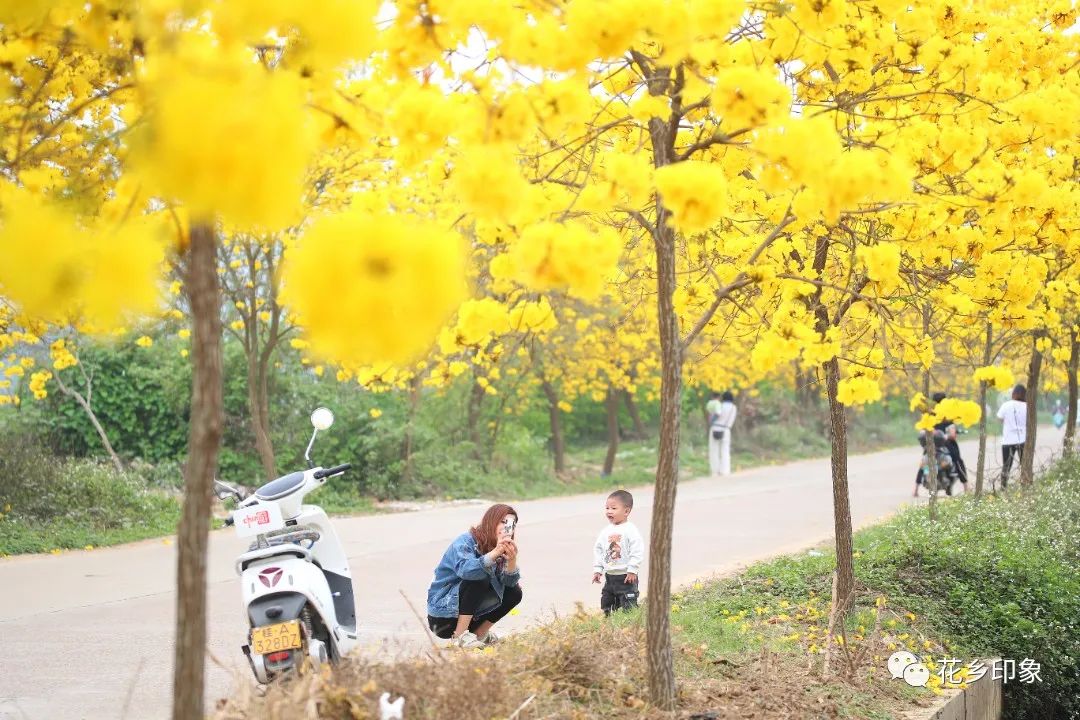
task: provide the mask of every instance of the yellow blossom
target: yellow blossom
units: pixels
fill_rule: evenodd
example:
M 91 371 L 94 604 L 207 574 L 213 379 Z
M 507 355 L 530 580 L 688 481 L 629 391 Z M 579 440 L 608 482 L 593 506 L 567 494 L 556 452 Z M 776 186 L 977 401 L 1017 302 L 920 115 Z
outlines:
M 219 214 L 240 225 L 276 229 L 294 221 L 298 214 L 304 175 L 316 143 L 315 130 L 300 79 L 287 73 L 269 72 L 242 54 L 209 62 L 202 57 L 181 59 L 150 67 L 153 111 L 147 133 L 139 147 L 143 170 L 164 196 L 182 200 L 194 216 L 213 217 Z
M 465 297 L 463 245 L 457 235 L 435 224 L 414 218 L 386 214 L 378 215 L 359 209 L 339 215 L 324 217 L 314 223 L 287 256 L 283 274 L 283 295 L 300 320 L 312 349 L 330 360 L 348 365 L 408 362 L 428 348 L 445 322 Z M 325 303 L 327 288 L 334 288 L 334 303 Z
M 690 233 L 706 230 L 721 219 L 728 207 L 727 179 L 723 168 L 715 164 L 699 161 L 685 161 L 660 168 L 655 175 L 656 186 L 661 195 L 664 205 L 671 210 L 675 225 L 680 231 Z

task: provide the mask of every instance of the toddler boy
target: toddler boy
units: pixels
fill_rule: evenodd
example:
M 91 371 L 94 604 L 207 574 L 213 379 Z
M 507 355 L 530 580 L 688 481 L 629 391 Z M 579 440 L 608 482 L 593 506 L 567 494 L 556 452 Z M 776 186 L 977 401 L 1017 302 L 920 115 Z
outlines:
M 609 524 L 600 532 L 594 547 L 594 566 L 593 583 L 601 583 L 601 577 L 605 578 L 601 594 L 601 608 L 607 616 L 614 610 L 628 609 L 638 606 L 638 575 L 644 552 L 644 544 L 639 530 L 628 519 L 633 506 L 633 498 L 630 492 L 619 490 L 608 495 L 605 512 Z

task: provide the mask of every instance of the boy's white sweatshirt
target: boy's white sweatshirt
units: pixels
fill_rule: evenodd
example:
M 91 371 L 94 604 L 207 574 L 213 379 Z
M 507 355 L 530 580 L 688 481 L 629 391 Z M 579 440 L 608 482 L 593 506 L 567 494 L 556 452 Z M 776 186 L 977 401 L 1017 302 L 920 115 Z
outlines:
M 632 522 L 628 521 L 618 525 L 609 523 L 598 535 L 594 548 L 594 571 L 607 574 L 619 575 L 629 573 L 638 574 L 644 555 L 644 543 L 640 532 Z

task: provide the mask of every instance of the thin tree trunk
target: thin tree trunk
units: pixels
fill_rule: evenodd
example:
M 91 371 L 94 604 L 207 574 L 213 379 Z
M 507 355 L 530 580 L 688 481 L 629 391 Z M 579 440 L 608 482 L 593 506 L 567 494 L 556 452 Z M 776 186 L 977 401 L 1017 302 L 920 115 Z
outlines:
M 467 426 L 468 438 L 474 445 L 474 453 L 480 458 L 482 442 L 479 430 L 479 424 L 483 401 L 485 392 L 483 387 L 478 382 L 474 381 L 470 391 L 467 412 Z
M 412 378 L 410 384 L 408 417 L 404 430 L 402 453 L 403 466 L 402 477 L 403 484 L 409 486 L 413 481 L 413 464 L 414 423 L 419 405 L 422 377 L 418 374 Z
M 803 368 L 800 364 L 798 360 L 792 361 L 794 373 L 794 377 L 796 404 L 797 408 L 802 412 L 804 416 L 812 416 L 818 409 L 815 402 L 815 396 L 811 384 L 812 375 L 809 370 Z
M 185 492 L 182 516 L 178 531 L 177 608 L 173 692 L 173 720 L 200 720 L 204 718 L 204 680 L 206 645 L 206 560 L 213 479 L 216 471 L 223 425 L 223 403 L 220 304 L 218 281 L 215 266 L 215 237 L 213 228 L 205 223 L 191 226 L 185 287 L 191 307 L 192 325 L 192 393 L 188 455 L 184 470 Z
M 65 385 L 58 370 L 54 376 L 62 393 L 75 400 L 85 413 L 98 435 L 111 461 L 118 472 L 123 472 L 123 466 L 118 456 L 110 442 L 104 429 L 87 399 L 78 391 Z
M 1032 352 L 1029 368 L 1028 381 L 1026 392 L 1026 435 L 1021 462 L 1021 470 L 1020 481 L 1022 485 L 1031 485 L 1033 482 L 1034 454 L 1036 443 L 1038 416 L 1039 388 L 1042 360 L 1042 353 L 1036 346 L 1044 333 L 1036 332 L 1033 337 Z
M 561 411 L 558 406 L 559 398 L 554 388 L 548 380 L 542 380 L 542 388 L 548 404 L 550 429 L 551 435 L 551 443 L 555 474 L 562 474 L 565 470 L 565 443 L 561 423 Z
M 262 431 L 265 435 L 272 476 L 277 476 L 276 462 L 271 433 L 271 419 L 269 405 L 270 385 L 269 358 L 269 351 L 260 361 L 259 372 L 259 401 L 261 409 L 261 416 L 263 424 Z
M 1074 452 L 1077 417 L 1077 407 L 1080 396 L 1078 392 L 1078 368 L 1080 368 L 1080 336 L 1074 328 L 1070 333 L 1070 356 L 1067 367 L 1068 389 L 1068 402 L 1063 449 L 1064 455 L 1070 455 Z
M 835 357 L 823 364 L 829 413 L 829 428 L 831 451 L 831 465 L 836 562 L 836 590 L 837 604 L 833 609 L 841 608 L 841 616 L 854 588 L 852 528 L 848 482 L 846 421 L 847 417 L 845 408 L 838 398 L 838 387 L 840 379 L 839 361 Z M 827 309 L 822 302 L 822 291 L 820 287 L 814 294 L 812 304 L 816 319 L 815 328 L 823 337 L 830 327 L 830 321 Z M 826 236 L 817 239 L 813 267 L 817 273 L 823 272 L 827 264 L 830 239 Z
M 639 411 L 633 396 L 628 390 L 623 390 L 622 394 L 624 402 L 631 419 L 634 429 L 634 437 L 638 440 L 644 440 L 648 438 L 648 433 L 641 419 Z
M 844 406 L 838 399 L 838 388 L 840 373 L 838 360 L 834 357 L 824 365 L 829 406 L 831 441 L 831 459 L 836 560 L 836 594 L 842 616 L 854 589 L 852 524 L 849 500 L 846 428 Z
M 980 498 L 983 492 L 986 460 L 987 436 L 987 420 L 985 411 L 988 387 L 986 381 L 980 381 L 978 387 L 978 399 L 979 405 L 982 410 L 978 426 L 979 433 L 977 467 L 975 489 L 975 499 Z
M 932 427 L 926 434 L 927 475 L 926 479 L 929 496 L 928 505 L 929 517 L 932 522 L 937 519 L 937 499 L 939 471 L 935 433 Z M 928 366 L 923 373 L 923 393 L 927 403 L 931 402 L 931 384 L 932 376 Z M 931 305 L 927 304 L 923 310 L 923 337 L 930 338 L 930 323 L 932 311 Z
M 983 490 L 985 473 L 987 437 L 987 420 L 986 403 L 988 386 L 984 380 L 979 382 L 978 400 L 981 413 L 979 424 L 979 439 L 975 494 L 976 499 L 980 498 Z M 992 350 L 993 328 L 992 323 L 987 323 L 986 330 L 986 339 L 982 361 L 984 367 L 989 366 L 992 360 Z
M 266 479 L 270 480 L 277 476 L 273 449 L 269 429 L 267 388 L 266 371 L 261 368 L 258 359 L 251 353 L 248 358 L 248 401 L 252 430 L 254 436 L 256 450 L 261 462 Z
M 619 427 L 618 422 L 619 392 L 610 386 L 607 392 L 606 403 L 606 412 L 608 445 L 602 472 L 602 476 L 606 477 L 612 474 L 619 445 Z
M 681 339 L 673 299 L 676 283 L 674 237 L 664 208 L 658 203 L 657 231 L 654 237 L 657 262 L 658 325 L 661 355 L 661 374 L 659 450 L 650 534 L 646 653 L 650 696 L 653 704 L 660 709 L 670 711 L 675 709 L 677 699 L 670 628 L 670 582 L 673 523 L 678 477 L 681 409 L 682 355 Z

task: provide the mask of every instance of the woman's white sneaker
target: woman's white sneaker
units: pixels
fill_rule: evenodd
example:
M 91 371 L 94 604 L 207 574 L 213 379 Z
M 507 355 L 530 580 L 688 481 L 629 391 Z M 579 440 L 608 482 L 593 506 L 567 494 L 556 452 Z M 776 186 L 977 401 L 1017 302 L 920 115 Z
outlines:
M 486 647 L 485 641 L 480 640 L 473 632 L 467 631 L 452 641 L 453 646 L 465 649 L 481 649 Z

